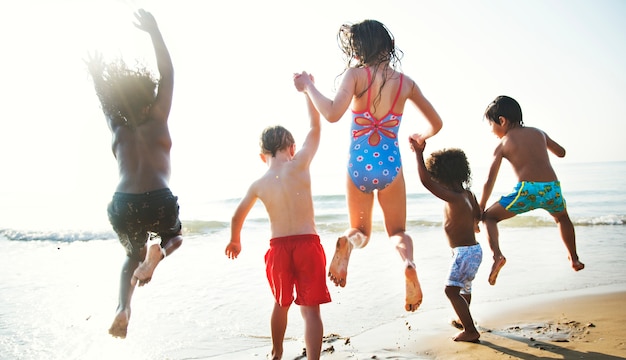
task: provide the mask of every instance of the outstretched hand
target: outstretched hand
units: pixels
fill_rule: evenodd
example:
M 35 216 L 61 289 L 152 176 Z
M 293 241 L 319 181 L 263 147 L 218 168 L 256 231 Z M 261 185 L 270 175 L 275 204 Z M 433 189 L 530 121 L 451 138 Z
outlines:
M 134 23 L 135 27 L 151 34 L 156 31 L 158 31 L 158 26 L 156 21 L 154 17 L 151 13 L 144 10 L 144 9 L 140 9 L 134 14 L 137 21 L 137 23 Z
M 294 85 L 299 92 L 301 92 L 305 91 L 307 84 L 312 84 L 314 83 L 314 79 L 313 75 L 309 74 L 308 73 L 303 71 L 302 73 L 294 73 L 293 77 L 294 83 Z
M 87 66 L 90 73 L 94 78 L 99 78 L 104 71 L 105 66 L 103 57 L 102 53 L 98 51 L 94 51 L 93 53 L 89 53 L 84 61 Z

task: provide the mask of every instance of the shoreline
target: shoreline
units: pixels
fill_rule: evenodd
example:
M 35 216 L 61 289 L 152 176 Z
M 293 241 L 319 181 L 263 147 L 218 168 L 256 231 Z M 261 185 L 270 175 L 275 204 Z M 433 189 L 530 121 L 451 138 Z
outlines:
M 452 337 L 459 331 L 449 324 L 451 309 L 437 309 L 409 315 L 350 337 L 339 334 L 325 334 L 321 359 L 334 360 L 376 359 L 456 359 L 464 360 L 519 359 L 592 359 L 607 360 L 626 359 L 626 328 L 623 323 L 626 319 L 626 283 L 589 288 L 526 296 L 522 298 L 472 304 L 471 309 L 481 336 L 479 344 L 452 341 Z M 303 342 L 299 340 L 285 340 L 284 360 L 299 360 L 307 358 L 302 356 Z M 271 346 L 227 354 L 222 358 L 265 358 Z

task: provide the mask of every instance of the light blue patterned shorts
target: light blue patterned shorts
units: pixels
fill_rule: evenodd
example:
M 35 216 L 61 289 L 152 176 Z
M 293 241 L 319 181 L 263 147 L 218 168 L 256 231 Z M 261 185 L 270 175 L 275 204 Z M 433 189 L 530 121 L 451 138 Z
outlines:
M 480 244 L 469 246 L 465 246 L 457 247 L 452 249 L 452 260 L 451 262 L 449 276 L 444 286 L 453 286 L 461 288 L 460 294 L 471 294 L 472 287 L 472 282 L 482 261 L 483 252 Z

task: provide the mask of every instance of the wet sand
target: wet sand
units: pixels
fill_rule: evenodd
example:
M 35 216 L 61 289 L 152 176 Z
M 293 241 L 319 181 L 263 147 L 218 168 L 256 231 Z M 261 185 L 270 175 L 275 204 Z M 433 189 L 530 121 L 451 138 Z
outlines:
M 453 342 L 452 338 L 459 330 L 450 325 L 450 311 L 440 310 L 411 314 L 406 317 L 350 337 L 339 334 L 327 334 L 322 349 L 322 359 L 453 359 L 457 360 L 524 359 L 590 359 L 607 360 L 626 359 L 626 283 L 595 288 L 529 296 L 511 301 L 486 302 L 473 304 L 471 309 L 481 335 L 480 343 Z M 307 359 L 303 354 L 303 345 L 299 340 L 285 343 L 285 359 Z M 245 352 L 253 358 L 264 358 L 269 348 Z

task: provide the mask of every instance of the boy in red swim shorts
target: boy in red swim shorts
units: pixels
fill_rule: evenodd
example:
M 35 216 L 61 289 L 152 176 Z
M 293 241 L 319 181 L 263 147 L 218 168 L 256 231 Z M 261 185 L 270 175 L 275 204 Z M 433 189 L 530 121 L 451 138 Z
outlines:
M 307 359 L 320 359 L 323 334 L 323 326 L 319 305 L 332 301 L 326 285 L 326 260 L 325 253 L 316 230 L 314 214 L 309 166 L 319 146 L 321 129 L 320 116 L 307 95 L 307 104 L 310 120 L 310 129 L 301 149 L 296 153 L 293 135 L 281 126 L 268 127 L 263 132 L 261 138 L 261 157 L 268 166 L 266 173 L 254 182 L 240 202 L 232 218 L 231 227 L 231 239 L 225 250 L 226 255 L 232 259 L 236 259 L 241 250 L 240 234 L 246 217 L 259 198 L 264 204 L 270 220 L 272 238 L 270 242 L 270 247 L 265 256 L 267 278 L 276 302 L 271 317 L 272 347 L 271 359 L 281 359 L 283 355 L 283 343 L 288 317 L 288 311 L 292 302 L 300 305 L 305 327 L 304 334 Z M 295 80 L 302 75 L 293 75 Z

